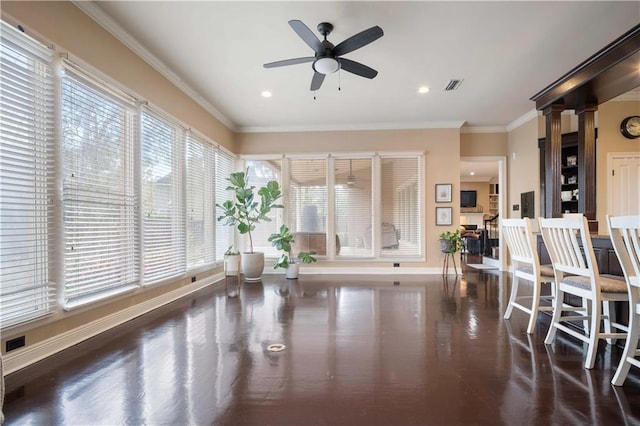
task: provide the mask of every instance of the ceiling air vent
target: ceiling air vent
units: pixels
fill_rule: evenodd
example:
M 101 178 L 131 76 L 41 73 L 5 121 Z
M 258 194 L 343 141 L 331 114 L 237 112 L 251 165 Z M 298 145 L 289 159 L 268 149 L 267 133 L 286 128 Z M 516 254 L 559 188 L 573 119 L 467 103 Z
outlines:
M 444 91 L 452 91 L 458 89 L 461 84 L 464 81 L 461 79 L 451 79 L 447 84 L 444 89 Z

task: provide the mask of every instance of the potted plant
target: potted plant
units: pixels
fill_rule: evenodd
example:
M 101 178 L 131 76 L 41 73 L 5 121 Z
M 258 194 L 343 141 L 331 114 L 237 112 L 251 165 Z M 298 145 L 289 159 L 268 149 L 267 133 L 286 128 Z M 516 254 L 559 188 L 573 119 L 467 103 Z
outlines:
M 447 231 L 440 234 L 440 245 L 442 253 L 452 254 L 456 253 L 461 250 L 464 246 L 464 241 L 460 234 L 459 229 L 454 232 Z
M 242 269 L 246 281 L 260 281 L 264 267 L 264 252 L 254 252 L 252 233 L 258 223 L 271 221 L 268 215 L 273 208 L 283 208 L 282 204 L 277 204 L 277 200 L 282 196 L 280 185 L 277 181 L 270 181 L 264 186 L 259 188 L 256 195 L 256 187 L 250 185 L 248 179 L 249 168 L 245 171 L 233 172 L 227 179 L 230 184 L 226 189 L 234 192 L 234 200 L 228 200 L 221 204 L 215 204 L 224 211 L 217 219 L 227 225 L 236 227 L 240 234 L 248 234 L 249 240 L 249 251 L 242 253 L 241 259 Z
M 300 262 L 307 264 L 315 262 L 318 260 L 313 256 L 317 252 L 299 252 L 297 258 L 292 255 L 292 247 L 291 245 L 294 241 L 294 237 L 287 225 L 282 224 L 279 232 L 271 234 L 268 240 L 276 249 L 284 251 L 274 264 L 274 269 L 282 268 L 286 269 L 286 279 L 298 279 L 299 267 Z
M 239 273 L 240 267 L 240 253 L 234 249 L 232 244 L 224 253 L 224 267 L 226 275 L 235 275 Z

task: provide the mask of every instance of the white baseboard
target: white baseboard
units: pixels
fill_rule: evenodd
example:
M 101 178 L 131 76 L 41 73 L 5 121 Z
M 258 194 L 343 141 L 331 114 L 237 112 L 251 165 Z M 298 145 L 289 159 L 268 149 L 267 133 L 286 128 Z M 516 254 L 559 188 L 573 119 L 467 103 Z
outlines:
M 483 264 L 485 264 L 499 268 L 500 268 L 500 261 L 497 259 L 485 256 L 483 256 Z
M 56 353 L 90 338 L 121 324 L 213 284 L 225 277 L 220 273 L 176 289 L 157 297 L 124 309 L 51 338 L 8 353 L 3 356 L 4 366 L 4 375 L 10 374 Z
M 376 275 L 425 275 L 442 274 L 442 267 L 309 267 L 311 268 L 300 267 L 300 275 L 362 275 L 367 275 L 371 274 Z M 284 270 L 280 269 L 266 268 L 263 273 L 267 275 L 276 274 L 285 274 Z M 461 275 L 461 269 L 457 267 L 457 273 Z

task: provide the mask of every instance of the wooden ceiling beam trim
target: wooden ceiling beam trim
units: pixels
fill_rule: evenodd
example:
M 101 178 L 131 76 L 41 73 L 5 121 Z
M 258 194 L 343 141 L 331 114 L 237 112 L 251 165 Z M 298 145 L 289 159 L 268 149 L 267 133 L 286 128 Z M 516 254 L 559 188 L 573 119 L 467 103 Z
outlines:
M 588 104 L 601 104 L 634 88 L 640 86 L 640 23 L 627 32 L 535 95 L 529 99 L 536 103 L 536 109 L 543 110 L 553 104 L 563 103 L 566 109 L 576 109 Z

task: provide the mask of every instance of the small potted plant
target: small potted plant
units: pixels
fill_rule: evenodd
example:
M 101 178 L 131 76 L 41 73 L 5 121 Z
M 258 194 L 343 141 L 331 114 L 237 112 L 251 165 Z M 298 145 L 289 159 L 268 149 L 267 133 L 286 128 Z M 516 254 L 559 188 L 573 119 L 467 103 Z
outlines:
M 233 172 L 227 179 L 230 184 L 226 189 L 234 192 L 234 200 L 228 200 L 221 204 L 215 204 L 224 211 L 216 220 L 223 221 L 225 225 L 236 226 L 240 234 L 249 234 L 249 251 L 242 253 L 241 260 L 245 281 L 260 281 L 264 267 L 264 252 L 254 252 L 253 245 L 252 232 L 258 223 L 272 221 L 268 215 L 273 208 L 283 208 L 282 204 L 277 204 L 277 200 L 281 198 L 282 194 L 278 181 L 269 181 L 265 186 L 258 188 L 256 197 L 255 186 L 251 186 L 248 181 L 249 169 L 245 171 Z
M 440 245 L 442 253 L 452 254 L 456 253 L 461 250 L 464 246 L 464 241 L 460 234 L 459 229 L 454 232 L 447 231 L 440 234 Z
M 226 275 L 234 275 L 238 274 L 240 267 L 240 253 L 233 249 L 233 244 L 224 252 L 224 267 Z
M 299 252 L 297 258 L 292 255 L 292 248 L 291 244 L 294 243 L 294 237 L 287 225 L 282 225 L 278 233 L 271 234 L 268 240 L 274 247 L 283 252 L 273 265 L 275 269 L 282 268 L 286 269 L 286 279 L 297 279 L 299 274 L 299 264 L 302 263 L 308 264 L 318 261 L 314 256 L 317 253 L 313 251 L 307 252 Z

